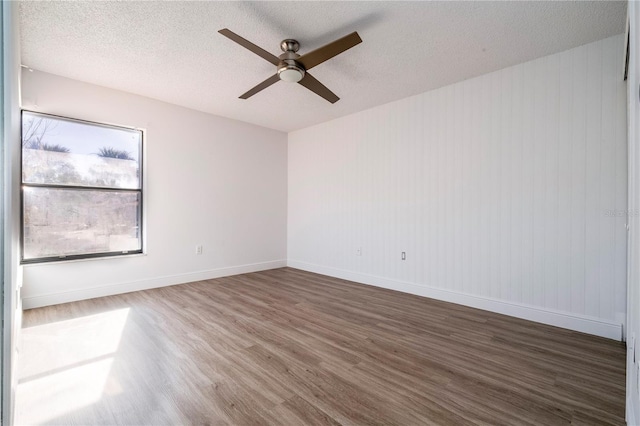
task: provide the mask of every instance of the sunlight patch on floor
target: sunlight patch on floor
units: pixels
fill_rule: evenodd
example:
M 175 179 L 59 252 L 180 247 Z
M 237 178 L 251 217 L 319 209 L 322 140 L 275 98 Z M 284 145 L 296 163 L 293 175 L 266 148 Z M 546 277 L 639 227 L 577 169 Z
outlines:
M 118 384 L 108 379 L 119 346 L 129 313 L 129 308 L 125 308 L 93 315 L 26 328 L 22 330 L 19 369 L 19 381 L 16 398 L 17 424 L 40 424 L 53 421 L 58 417 L 75 411 L 99 401 L 105 393 L 113 395 L 122 391 Z
M 29 401 L 27 406 L 20 404 L 23 410 L 20 423 L 27 424 L 42 424 L 53 420 L 60 416 L 87 406 L 100 400 L 113 362 L 113 357 L 46 375 L 40 378 L 19 384 L 18 398 Z

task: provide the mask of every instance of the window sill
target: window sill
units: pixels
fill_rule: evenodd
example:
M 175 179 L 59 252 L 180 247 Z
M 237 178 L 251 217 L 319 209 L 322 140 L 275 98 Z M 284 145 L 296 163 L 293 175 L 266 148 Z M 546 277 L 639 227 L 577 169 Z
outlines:
M 67 259 L 53 260 L 49 261 L 20 263 L 20 266 L 27 268 L 31 267 L 35 267 L 47 265 L 52 265 L 74 263 L 79 262 L 98 261 L 113 260 L 127 258 L 131 258 L 146 257 L 148 253 L 142 252 L 144 253 L 127 254 L 123 254 L 107 256 L 94 257 L 71 259 Z

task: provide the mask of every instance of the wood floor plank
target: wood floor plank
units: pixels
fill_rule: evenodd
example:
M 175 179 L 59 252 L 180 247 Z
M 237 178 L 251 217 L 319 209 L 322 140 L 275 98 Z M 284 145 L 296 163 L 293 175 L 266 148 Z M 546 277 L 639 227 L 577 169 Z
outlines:
M 283 403 L 274 410 L 274 414 L 279 420 L 281 425 L 288 426 L 308 425 L 311 426 L 340 426 L 340 424 L 321 410 L 301 397 L 296 395 Z
M 289 268 L 278 269 L 77 302 L 26 311 L 23 320 L 17 400 L 17 424 L 218 425 L 503 425 L 624 424 L 625 382 L 625 348 L 618 342 L 448 303 L 364 285 Z

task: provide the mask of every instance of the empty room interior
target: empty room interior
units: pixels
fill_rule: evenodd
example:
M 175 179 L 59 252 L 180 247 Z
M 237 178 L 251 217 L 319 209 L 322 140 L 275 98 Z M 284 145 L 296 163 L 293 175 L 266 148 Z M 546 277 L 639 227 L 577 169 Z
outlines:
M 2 3 L 1 235 L 2 301 L 1 377 L 2 425 L 640 425 L 640 352 L 636 344 L 640 331 L 640 5 L 634 1 L 208 2 L 27 1 Z

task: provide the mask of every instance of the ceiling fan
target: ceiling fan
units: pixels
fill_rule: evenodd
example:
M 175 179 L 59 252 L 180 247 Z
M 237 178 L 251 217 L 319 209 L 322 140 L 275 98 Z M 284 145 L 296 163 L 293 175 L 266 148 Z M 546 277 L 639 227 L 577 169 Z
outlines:
M 332 104 L 339 100 L 337 96 L 310 74 L 308 70 L 349 49 L 362 42 L 357 32 L 350 34 L 303 55 L 296 54 L 300 46 L 295 39 L 285 39 L 280 43 L 280 47 L 283 52 L 279 57 L 272 54 L 226 28 L 218 32 L 273 64 L 277 67 L 277 72 L 242 95 L 238 98 L 246 99 L 252 96 L 280 80 L 288 82 L 296 82 L 322 97 Z

